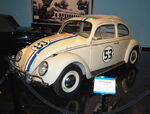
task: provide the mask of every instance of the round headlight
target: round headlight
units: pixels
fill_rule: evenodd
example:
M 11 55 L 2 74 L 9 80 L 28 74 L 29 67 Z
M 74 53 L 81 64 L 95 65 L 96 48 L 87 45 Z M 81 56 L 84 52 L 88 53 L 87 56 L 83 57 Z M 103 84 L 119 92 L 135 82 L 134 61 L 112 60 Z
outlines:
M 39 75 L 42 76 L 47 72 L 48 68 L 48 63 L 45 61 L 43 61 L 39 66 Z
M 23 53 L 22 51 L 19 51 L 16 56 L 16 61 L 19 62 L 21 60 Z

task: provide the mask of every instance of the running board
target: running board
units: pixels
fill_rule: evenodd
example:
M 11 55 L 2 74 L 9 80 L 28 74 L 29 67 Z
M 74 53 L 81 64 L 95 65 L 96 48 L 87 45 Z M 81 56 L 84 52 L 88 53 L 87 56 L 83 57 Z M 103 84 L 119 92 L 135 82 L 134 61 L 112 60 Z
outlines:
M 100 75 L 111 70 L 120 66 L 126 63 L 123 61 L 121 62 L 120 62 L 114 65 L 101 69 L 94 71 L 91 72 L 93 78 L 94 77 L 99 76 Z

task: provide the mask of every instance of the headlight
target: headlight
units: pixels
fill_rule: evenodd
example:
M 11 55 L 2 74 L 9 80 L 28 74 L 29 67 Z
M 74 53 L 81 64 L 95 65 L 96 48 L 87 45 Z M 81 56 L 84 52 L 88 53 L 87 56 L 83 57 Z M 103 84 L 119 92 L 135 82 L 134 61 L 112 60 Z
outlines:
M 16 56 L 16 61 L 19 62 L 21 60 L 23 53 L 22 51 L 19 51 Z
M 43 61 L 39 66 L 39 75 L 42 76 L 47 72 L 48 68 L 48 63 L 45 61 Z

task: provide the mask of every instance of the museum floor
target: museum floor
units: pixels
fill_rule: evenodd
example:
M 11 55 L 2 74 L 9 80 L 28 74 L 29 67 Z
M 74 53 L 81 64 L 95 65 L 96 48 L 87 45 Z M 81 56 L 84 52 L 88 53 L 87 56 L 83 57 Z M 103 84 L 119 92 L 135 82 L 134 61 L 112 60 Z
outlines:
M 105 114 L 109 113 L 126 114 L 150 114 L 150 82 L 149 84 L 150 78 L 150 51 L 143 51 L 139 58 L 139 60 L 134 67 L 124 65 L 102 75 L 104 76 L 111 77 L 115 77 L 117 80 L 116 95 L 112 95 L 102 96 L 98 94 L 93 94 L 93 79 L 85 80 L 81 88 L 79 94 L 71 98 L 66 99 L 60 98 L 53 92 L 52 88 L 48 88 L 28 86 L 14 75 L 10 75 L 7 77 L 0 76 L 0 114 L 73 114 L 94 114 L 101 113 Z

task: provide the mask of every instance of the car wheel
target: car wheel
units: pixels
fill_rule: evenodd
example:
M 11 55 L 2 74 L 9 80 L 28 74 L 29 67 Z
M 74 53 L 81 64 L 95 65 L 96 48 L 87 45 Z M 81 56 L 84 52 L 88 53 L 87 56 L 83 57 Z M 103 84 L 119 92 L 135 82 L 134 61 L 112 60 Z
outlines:
M 61 97 L 68 97 L 73 95 L 79 90 L 83 77 L 81 69 L 77 66 L 73 64 L 72 64 L 68 66 L 67 66 L 62 72 L 56 81 L 53 85 L 53 88 L 56 94 Z
M 129 65 L 134 65 L 137 61 L 138 57 L 138 53 L 137 49 L 133 48 L 135 49 L 132 49 L 132 50 L 129 57 L 129 62 L 128 60 Z

